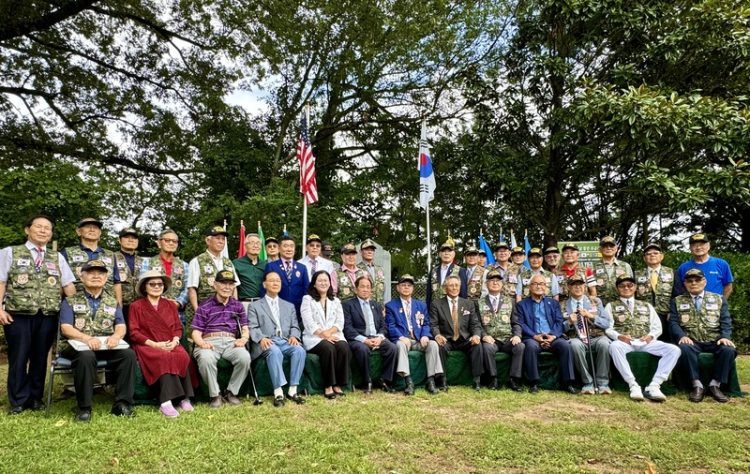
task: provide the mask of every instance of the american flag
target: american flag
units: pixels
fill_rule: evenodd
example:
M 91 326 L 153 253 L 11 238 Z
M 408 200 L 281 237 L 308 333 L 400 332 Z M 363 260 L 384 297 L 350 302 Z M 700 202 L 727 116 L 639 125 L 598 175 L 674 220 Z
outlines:
M 315 159 L 312 153 L 312 149 L 309 137 L 307 118 L 304 115 L 301 122 L 301 132 L 297 147 L 297 155 L 300 165 L 300 191 L 305 197 L 306 204 L 312 204 L 318 201 L 318 197 L 315 167 Z

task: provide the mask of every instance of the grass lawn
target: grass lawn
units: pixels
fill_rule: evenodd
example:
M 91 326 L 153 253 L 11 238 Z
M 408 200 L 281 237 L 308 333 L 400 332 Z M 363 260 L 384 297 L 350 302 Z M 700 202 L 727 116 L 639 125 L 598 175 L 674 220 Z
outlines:
M 8 407 L 5 389 L 7 365 L 0 366 L 0 472 L 70 473 L 75 472 L 418 472 L 650 472 L 750 472 L 750 400 L 736 398 L 724 405 L 707 398 L 702 404 L 691 404 L 683 392 L 661 404 L 632 402 L 620 391 L 608 397 L 587 397 L 544 391 L 537 395 L 516 394 L 507 390 L 474 392 L 467 387 L 458 387 L 434 397 L 419 389 L 415 397 L 377 393 L 367 397 L 359 392 L 331 402 L 319 396 L 309 397 L 307 405 L 274 408 L 268 398 L 262 406 L 252 406 L 250 399 L 242 406 L 214 410 L 197 403 L 195 412 L 167 421 L 151 406 L 138 407 L 135 419 L 120 419 L 107 414 L 112 401 L 109 395 L 98 395 L 91 424 L 74 424 L 72 418 L 73 399 L 55 402 L 51 416 L 29 412 L 13 417 L 5 415 Z M 744 391 L 750 390 L 750 356 L 737 360 Z

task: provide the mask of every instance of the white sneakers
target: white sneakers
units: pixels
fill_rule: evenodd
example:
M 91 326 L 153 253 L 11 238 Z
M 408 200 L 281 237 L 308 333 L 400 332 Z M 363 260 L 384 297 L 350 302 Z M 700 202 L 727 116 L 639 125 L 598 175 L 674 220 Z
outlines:
M 630 386 L 630 398 L 633 400 L 639 401 L 643 401 L 644 400 L 644 396 L 639 385 L 635 384 L 637 385 L 634 385 Z
M 645 388 L 645 397 L 652 401 L 658 402 L 662 402 L 666 401 L 666 396 L 662 392 L 659 385 L 651 384 Z

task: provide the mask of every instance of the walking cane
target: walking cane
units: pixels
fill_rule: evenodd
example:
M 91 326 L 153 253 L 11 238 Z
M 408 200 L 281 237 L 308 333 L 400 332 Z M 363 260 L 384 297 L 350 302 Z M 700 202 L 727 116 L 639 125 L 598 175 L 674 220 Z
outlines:
M 597 379 L 596 374 L 595 363 L 591 346 L 591 336 L 589 330 L 588 322 L 586 317 L 580 315 L 580 303 L 577 303 L 576 309 L 576 313 L 578 317 L 579 321 L 582 321 L 582 325 L 586 334 L 586 345 L 590 362 L 590 366 L 591 370 L 594 387 L 596 392 L 599 392 Z
M 254 395 L 255 399 L 253 403 L 255 406 L 260 405 L 264 402 L 259 397 L 257 391 L 254 379 L 253 371 L 251 365 L 249 372 L 250 377 Z M 238 330 L 241 337 L 241 329 L 240 316 L 236 313 L 235 317 L 237 324 Z M 245 346 L 246 350 L 250 353 L 250 342 L 249 339 Z

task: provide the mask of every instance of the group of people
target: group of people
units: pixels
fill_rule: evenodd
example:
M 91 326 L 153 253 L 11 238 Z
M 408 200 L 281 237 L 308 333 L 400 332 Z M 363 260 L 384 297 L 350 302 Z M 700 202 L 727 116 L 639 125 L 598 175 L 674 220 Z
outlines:
M 12 414 L 41 409 L 48 353 L 60 328 L 60 354 L 72 361 L 78 421 L 90 421 L 95 374 L 102 360 L 115 375 L 114 415 L 132 416 L 136 363 L 147 384 L 156 388 L 162 414 L 172 418 L 193 410 L 192 358 L 208 391 L 210 408 L 240 404 L 239 394 L 254 359 L 265 358 L 273 388 L 273 405 L 306 403 L 299 389 L 307 352 L 319 356 L 325 398 L 344 397 L 353 358 L 363 376 L 363 391 L 392 391 L 397 376 L 404 379 L 406 396 L 414 394 L 408 351 L 424 351 L 427 373 L 425 389 L 433 395 L 448 388 L 445 366 L 451 350 L 468 354 L 475 389 L 499 387 L 495 355 L 499 351 L 511 354 L 509 388 L 520 392 L 524 374 L 531 392 L 539 391 L 538 356 L 544 350 L 559 357 L 562 389 L 577 394 L 576 371 L 583 383 L 582 394 L 608 394 L 610 358 L 629 386 L 631 399 L 665 400 L 660 387 L 681 357 L 686 363 L 693 385 L 689 399 L 698 402 L 706 391 L 717 401 L 728 401 L 719 387 L 728 380 L 735 352 L 726 300 L 731 292 L 732 276 L 726 261 L 707 255 L 711 245 L 702 233 L 689 238 L 694 258 L 674 271 L 661 265 L 662 249 L 654 243 L 645 248 L 646 269 L 635 271 L 616 258 L 618 247 L 611 236 L 601 239 L 602 261 L 591 268 L 579 264 L 576 245 L 531 250 L 527 254 L 500 241 L 494 248 L 495 265 L 482 265 L 482 251 L 470 246 L 464 253 L 465 267 L 456 263 L 455 244 L 450 240 L 439 247 L 440 264 L 431 271 L 426 302 L 413 298 L 415 279 L 406 273 L 398 278 L 396 298 L 385 302 L 386 272 L 374 261 L 376 246 L 372 240 L 342 246 L 340 265 L 324 255 L 333 250 L 313 233 L 305 241 L 305 256 L 295 260 L 296 243 L 290 235 L 262 240 L 254 233 L 245 238 L 245 255 L 232 261 L 221 255 L 228 233 L 219 225 L 206 231 L 206 251 L 186 263 L 176 255 L 180 237 L 168 227 L 158 235 L 159 255 L 147 258 L 137 255 L 139 232 L 127 227 L 119 233 L 120 249 L 116 252 L 100 248 L 102 221 L 89 217 L 78 223 L 79 244 L 59 252 L 47 247 L 55 226 L 49 217 L 38 215 L 25 223 L 26 243 L 0 250 L 0 322 L 5 328 L 9 360 L 8 393 Z M 642 392 L 625 358 L 630 351 L 644 351 L 661 358 L 652 382 Z M 698 353 L 715 352 L 714 376 L 705 390 L 698 373 Z M 227 389 L 220 391 L 217 364 L 221 358 L 233 365 Z M 383 359 L 379 379 L 373 380 L 369 364 L 372 351 L 378 351 Z M 284 359 L 290 360 L 288 378 L 283 369 Z M 261 246 L 266 248 L 268 260 L 260 260 Z M 183 343 L 187 334 L 193 345 Z

